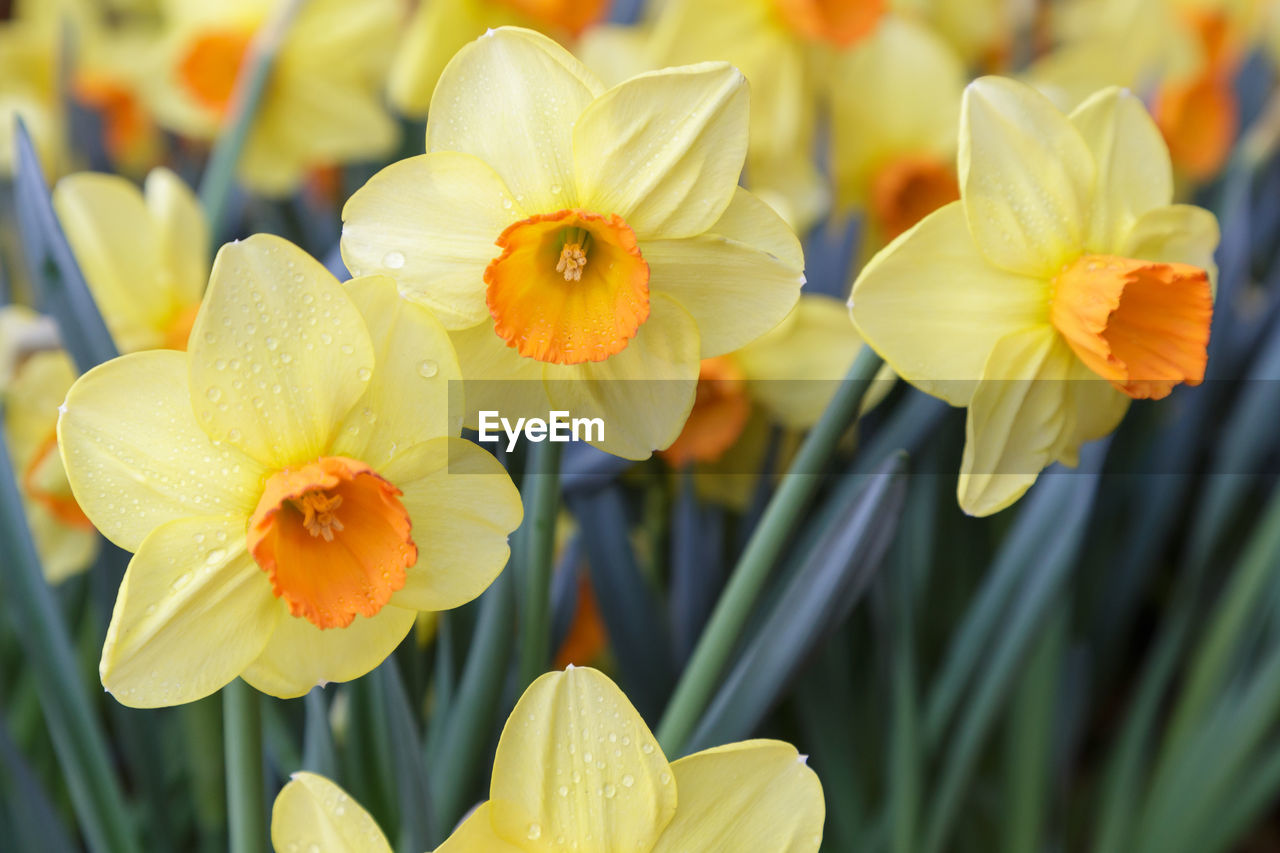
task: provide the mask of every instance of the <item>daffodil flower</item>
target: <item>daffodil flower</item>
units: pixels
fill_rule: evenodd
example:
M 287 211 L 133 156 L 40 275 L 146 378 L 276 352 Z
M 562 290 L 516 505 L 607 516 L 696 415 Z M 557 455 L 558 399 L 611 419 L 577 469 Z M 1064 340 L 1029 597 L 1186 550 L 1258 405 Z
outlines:
M 1211 213 L 1196 207 L 1171 204 L 1173 188 L 1168 152 L 1152 120 L 1135 97 L 1120 89 L 1102 90 L 1067 117 L 1029 86 L 991 76 L 971 83 L 963 98 L 958 169 L 962 198 L 932 214 L 877 255 L 857 278 L 849 304 L 864 338 L 905 380 L 968 411 L 965 449 L 957 494 L 963 510 L 982 516 L 1011 505 L 1052 461 L 1075 464 L 1079 447 L 1114 430 L 1132 398 L 1162 398 L 1178 383 L 1197 384 L 1204 377 L 1219 226 Z
M 23 121 L 48 179 L 53 179 L 67 167 L 69 157 L 65 137 L 65 114 L 58 86 L 59 49 L 58 40 L 60 31 L 58 15 L 49 13 L 51 4 L 24 3 L 19 6 L 12 18 L 0 21 L 0 176 L 11 177 L 17 164 L 14 137 L 18 119 Z
M 78 264 L 118 348 L 124 353 L 153 348 L 185 349 L 208 276 L 209 229 L 200 205 L 183 181 L 167 169 L 157 168 L 148 175 L 143 192 L 125 178 L 101 173 L 75 173 L 60 180 L 53 191 L 53 204 Z
M 737 186 L 747 143 L 747 88 L 741 74 L 723 62 L 643 74 L 608 90 L 561 46 L 532 31 L 500 28 L 464 47 L 445 70 L 436 90 L 427 131 L 428 153 L 390 165 L 350 198 L 343 212 L 342 256 L 353 274 L 384 273 L 394 277 L 408 297 L 429 306 L 451 332 L 466 379 L 470 424 L 480 409 L 498 409 L 508 416 L 545 415 L 549 407 L 605 420 L 603 450 L 640 459 L 673 441 L 692 405 L 700 359 L 736 350 L 778 324 L 798 299 L 804 261 L 796 238 L 768 206 Z
M 819 850 L 825 811 L 822 788 L 817 776 L 790 744 L 769 740 L 751 740 L 709 749 L 669 763 L 638 713 L 614 683 L 593 668 L 573 668 L 543 675 L 528 688 L 506 723 L 495 756 L 489 799 L 474 810 L 435 853 L 537 853 L 550 850 L 600 850 L 669 853 L 720 850 L 742 853 L 802 853 Z M 278 852 L 315 843 L 334 853 L 388 850 L 368 815 L 331 782 L 308 774 L 298 774 L 276 800 L 271 831 Z
M 282 238 L 260 235 L 221 248 L 187 353 L 164 350 L 133 353 L 99 366 L 79 379 L 68 393 L 58 425 L 62 456 L 78 504 L 107 538 L 134 554 L 120 589 L 100 663 L 103 685 L 125 705 L 151 707 L 192 701 L 216 691 L 238 675 L 265 693 L 298 697 L 316 684 L 357 678 L 380 663 L 410 631 L 418 611 L 448 609 L 471 600 L 488 586 L 508 558 L 507 535 L 522 517 L 518 494 L 496 459 L 456 436 L 459 419 L 450 414 L 447 387 L 461 376 L 446 333 L 427 311 L 400 298 L 393 281 L 375 275 L 342 285 L 316 261 Z

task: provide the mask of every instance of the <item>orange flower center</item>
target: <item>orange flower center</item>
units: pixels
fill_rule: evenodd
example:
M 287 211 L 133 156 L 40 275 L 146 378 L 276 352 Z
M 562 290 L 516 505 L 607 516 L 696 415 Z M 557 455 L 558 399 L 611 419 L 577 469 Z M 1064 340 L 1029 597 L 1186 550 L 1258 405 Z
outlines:
M 77 100 L 98 112 L 102 120 L 106 146 L 113 159 L 123 160 L 129 152 L 142 144 L 150 123 L 140 101 L 129 88 L 109 75 L 85 72 L 77 75 L 72 89 Z
M 743 433 L 751 412 L 751 403 L 745 392 L 744 375 L 736 362 L 728 355 L 702 360 L 694 405 L 681 433 L 669 447 L 659 453 L 668 463 L 678 468 L 694 462 L 716 462 L 734 444 Z
M 507 227 L 495 242 L 504 252 L 485 268 L 486 298 L 497 334 L 522 355 L 550 363 L 571 364 L 604 360 L 624 349 L 649 315 L 649 267 L 640 253 L 633 230 L 617 215 L 604 216 L 578 209 L 567 210 L 536 215 Z
M 44 508 L 59 521 L 70 526 L 92 529 L 92 524 L 74 499 L 58 452 L 56 432 L 52 430 L 34 454 L 23 472 L 22 485 L 24 492 L 29 499 Z
M 824 41 L 842 49 L 848 48 L 871 33 L 886 10 L 886 0 L 775 0 L 777 8 L 786 24 L 801 37 L 816 41 Z
M 254 34 L 250 28 L 228 28 L 205 32 L 192 41 L 178 62 L 178 78 L 191 96 L 199 103 L 220 116 L 227 112 L 240 69 Z
M 870 189 L 870 211 L 882 230 L 885 241 L 890 240 L 909 229 L 930 213 L 948 203 L 960 199 L 958 183 L 951 167 L 933 157 L 908 155 L 893 160 L 879 170 L 872 181 Z
M 416 564 L 418 552 L 411 534 L 411 521 L 399 498 L 401 491 L 360 462 L 344 457 L 323 457 L 316 461 L 271 475 L 250 521 L 247 536 L 249 551 L 271 580 L 274 594 L 285 601 L 294 616 L 304 617 L 322 629 L 348 626 L 357 614 L 373 617 L 406 582 L 406 570 Z
M 508 7 L 533 19 L 545 28 L 564 30 L 576 37 L 581 35 L 583 31 L 603 17 L 607 5 L 606 0 L 503 0 Z
M 1204 376 L 1212 312 L 1212 295 L 1206 271 L 1186 264 L 1165 264 L 1105 255 L 1084 255 L 1054 278 L 1050 319 L 1078 357 L 1093 371 L 1132 398 L 1165 398 L 1178 383 L 1199 384 Z

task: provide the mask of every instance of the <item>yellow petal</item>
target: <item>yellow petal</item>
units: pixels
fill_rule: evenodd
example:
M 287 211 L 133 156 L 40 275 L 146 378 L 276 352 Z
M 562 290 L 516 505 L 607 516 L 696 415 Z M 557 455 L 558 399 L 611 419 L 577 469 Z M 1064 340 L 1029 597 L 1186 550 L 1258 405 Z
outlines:
M 176 306 L 170 284 L 162 266 L 163 250 L 159 232 L 139 190 L 127 178 L 87 172 L 70 175 L 60 181 L 53 191 L 53 204 L 80 268 L 118 347 L 125 353 L 162 345 L 163 331 Z
M 651 241 L 641 244 L 641 251 L 650 268 L 650 286 L 653 291 L 669 293 L 694 317 L 702 343 L 701 358 L 711 357 L 736 350 L 773 328 L 794 307 L 804 281 L 801 245 L 784 221 L 769 207 L 746 190 L 738 188 L 733 201 L 708 232 L 688 239 Z
M 725 63 L 706 63 L 640 75 L 618 85 L 590 103 L 573 128 L 573 153 L 579 198 L 586 209 L 622 215 L 640 240 L 687 237 L 703 233 L 719 218 L 734 197 L 747 149 L 748 89 L 743 74 Z
M 584 849 L 648 851 L 676 810 L 676 790 L 668 763 L 642 718 L 614 683 L 593 668 L 572 668 L 540 676 L 524 693 L 505 725 L 495 756 L 490 793 L 491 821 L 496 834 L 528 851 L 561 850 L 577 844 Z
M 279 698 L 294 698 L 304 695 L 314 686 L 353 680 L 373 670 L 389 656 L 413 627 L 417 612 L 387 605 L 372 617 L 359 616 L 347 627 L 322 630 L 304 618 L 290 616 L 285 605 L 277 601 L 273 604 L 280 611 L 280 619 L 265 648 L 241 675 L 252 687 Z
M 401 503 L 410 515 L 413 539 L 418 546 L 418 562 L 408 570 L 405 585 L 390 599 L 393 605 L 420 610 L 442 610 L 454 608 L 479 596 L 505 567 L 510 553 L 507 536 L 519 526 L 523 513 L 520 495 L 504 468 L 491 454 L 460 438 L 440 438 L 420 445 L 380 472 L 402 490 Z
M 469 41 L 484 33 L 493 22 L 486 19 L 484 4 L 478 0 L 451 0 L 451 2 L 419 2 L 397 49 L 388 80 L 388 99 L 400 111 L 412 117 L 426 116 L 439 76 L 449 60 Z
M 450 333 L 464 378 L 464 395 L 466 407 L 465 426 L 473 429 L 478 426 L 478 412 L 484 410 L 497 411 L 511 419 L 522 417 L 545 417 L 550 403 L 543 382 L 543 363 L 531 358 L 523 357 L 494 332 L 494 323 L 490 320 L 470 328 Z
M 59 520 L 41 505 L 24 500 L 28 522 L 40 561 L 43 574 L 49 584 L 56 585 L 71 577 L 88 569 L 95 561 L 100 551 L 101 538 L 95 529 L 69 526 Z
M 1057 460 L 1072 466 L 1078 464 L 1078 451 L 1082 444 L 1104 437 L 1114 431 L 1127 411 L 1131 398 L 1097 375 L 1079 359 L 1075 359 L 1069 367 L 1067 386 L 1070 415 L 1056 454 Z
M 240 242 L 225 244 L 216 257 L 206 298 L 192 332 L 190 346 L 191 403 L 202 426 L 216 439 L 232 445 L 268 465 L 278 468 L 318 458 L 328 445 L 336 428 L 367 388 L 375 364 L 371 342 L 362 317 L 341 284 L 321 264 L 291 242 L 260 233 Z
M 1204 208 L 1179 204 L 1150 210 L 1137 220 L 1125 238 L 1118 254 L 1122 256 L 1165 263 L 1185 263 L 1206 270 L 1212 284 L 1216 287 L 1218 269 L 1213 257 L 1220 239 L 1219 225 L 1215 216 Z
M 144 185 L 144 197 L 157 228 L 162 267 L 169 275 L 167 283 L 173 288 L 176 302 L 183 307 L 200 303 L 209 274 L 210 233 L 203 211 L 194 194 L 178 176 L 166 168 L 159 167 L 149 172 Z
M 524 853 L 528 848 L 508 842 L 496 834 L 492 824 L 490 803 L 486 802 L 480 804 L 454 831 L 444 843 L 436 849 L 434 853 Z
M 1090 210 L 1085 250 L 1102 254 L 1115 251 L 1136 220 L 1149 210 L 1170 204 L 1173 193 L 1172 170 L 1167 147 L 1157 127 L 1138 98 L 1126 90 L 1113 87 L 1096 93 L 1072 112 L 1070 118 L 1092 153 L 1097 169 L 1097 176 Z
M 378 469 L 417 443 L 441 436 L 458 435 L 464 410 L 460 396 L 462 375 L 447 331 L 426 308 L 400 298 L 394 281 L 385 276 L 366 276 L 348 281 L 346 290 L 363 317 L 373 343 L 376 368 L 363 397 L 357 401 L 338 430 L 331 450 L 336 454 L 358 459 Z M 454 400 L 450 402 L 450 387 L 455 389 Z
M 340 787 L 325 777 L 307 772 L 296 772 L 277 796 L 272 810 L 271 827 L 272 844 L 277 853 L 315 849 L 331 853 L 391 853 L 392 849 L 385 836 L 367 811 Z
M 132 707 L 157 707 L 185 703 L 207 696 L 230 682 L 262 652 L 282 613 L 265 575 L 246 551 L 244 515 L 190 517 L 164 524 L 147 537 L 131 561 L 120 588 L 104 646 L 100 668 L 103 685 L 120 703 Z
M 442 151 L 398 161 L 380 171 L 350 198 L 343 209 L 342 257 L 353 275 L 380 273 L 392 276 L 407 295 L 430 307 L 448 329 L 469 328 L 490 317 L 483 277 L 486 266 L 501 253 L 495 243 L 500 234 L 522 215 L 500 178 L 487 164 L 470 154 Z
M 258 500 L 264 468 L 227 444 L 215 445 L 196 422 L 187 383 L 187 357 L 174 351 L 149 351 L 121 357 L 97 367 L 79 379 L 68 393 L 58 424 L 59 443 L 68 478 L 79 505 L 103 535 L 126 550 L 137 551 L 145 536 L 162 523 L 195 515 L 235 513 L 247 518 Z
M 770 740 L 749 740 L 702 751 L 678 760 L 672 765 L 680 801 L 675 816 L 653 849 L 653 853 L 680 853 L 698 850 L 731 850 L 737 853 L 816 853 L 821 843 L 825 810 L 821 781 L 791 744 Z
M 434 93 L 427 130 L 427 149 L 431 152 L 449 150 L 474 154 L 494 169 L 524 209 L 549 213 L 576 205 L 571 135 L 575 121 L 603 87 L 585 67 L 550 38 L 528 30 L 505 27 L 490 31 L 461 49 L 445 69 Z
M 967 405 L 988 357 L 998 338 L 1048 320 L 1049 296 L 1047 282 L 1010 273 L 993 266 L 979 251 L 970 234 L 961 202 L 941 207 L 876 255 L 859 275 L 849 300 L 853 318 L 864 339 L 907 381 L 955 405 Z
M 1056 273 L 1065 261 L 1075 258 L 1082 248 L 1095 170 L 1091 154 L 1077 130 L 1049 100 L 1025 84 L 999 77 L 983 77 L 967 86 L 962 102 L 958 174 L 969 225 L 985 257 L 1008 271 L 1047 278 Z
M 987 516 L 1011 505 L 1033 484 L 1041 470 L 1053 461 L 1064 429 L 1068 429 L 1070 416 L 1066 381 L 1071 364 L 1077 360 L 1063 340 L 1050 325 L 1008 334 L 995 345 L 969 407 L 966 423 L 966 441 L 958 486 L 960 508 L 970 515 Z
M 673 299 L 654 292 L 651 299 L 651 314 L 625 350 L 602 361 L 569 366 L 546 365 L 544 373 L 547 391 L 554 409 L 569 411 L 574 418 L 600 418 L 604 425 L 604 440 L 591 442 L 602 450 L 629 459 L 646 459 L 654 449 L 663 449 L 676 439 L 693 405 L 700 364 L 698 330 L 691 315 Z

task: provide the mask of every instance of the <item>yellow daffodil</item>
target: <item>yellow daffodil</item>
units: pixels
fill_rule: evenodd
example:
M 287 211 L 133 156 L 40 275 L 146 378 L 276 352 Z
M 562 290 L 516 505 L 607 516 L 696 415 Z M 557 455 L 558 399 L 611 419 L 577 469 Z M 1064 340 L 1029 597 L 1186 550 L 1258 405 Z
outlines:
M 401 42 L 390 72 L 388 94 L 393 106 L 408 115 L 421 116 L 427 113 L 435 87 L 442 71 L 456 52 L 489 29 L 504 26 L 519 26 L 537 30 L 568 44 L 606 15 L 608 4 L 605 0 L 421 0 Z
M 141 174 L 159 160 L 162 148 L 162 135 L 143 99 L 146 75 L 151 72 L 149 57 L 155 48 L 156 28 L 140 26 L 103 27 L 90 21 L 77 29 L 71 92 L 76 101 L 96 113 L 101 124 L 103 145 L 114 167 L 131 174 Z
M 430 307 L 450 331 L 467 381 L 468 422 L 482 409 L 498 410 L 508 417 L 545 415 L 550 408 L 605 421 L 603 449 L 624 457 L 643 458 L 674 440 L 693 402 L 700 360 L 737 349 L 776 326 L 795 303 L 803 279 L 801 246 L 785 224 L 768 206 L 737 186 L 747 143 L 747 88 L 740 73 L 720 62 L 644 74 L 606 90 L 590 72 L 555 42 L 529 30 L 504 28 L 479 39 L 462 49 L 440 77 L 427 129 L 428 153 L 390 165 L 355 194 L 343 210 L 342 256 L 353 274 L 384 273 L 395 277 L 405 295 Z
M 0 176 L 12 175 L 15 165 L 14 136 L 17 119 L 22 118 L 48 178 L 56 177 L 67 165 L 69 159 L 65 136 L 65 115 L 58 89 L 59 29 L 57 16 L 50 13 L 49 7 L 36 2 L 19 2 L 10 19 L 0 21 Z
M 862 335 L 904 379 L 956 406 L 968 406 L 966 443 L 958 489 L 960 506 L 971 514 L 986 515 L 1012 504 L 1053 460 L 1074 465 L 1080 445 L 1112 431 L 1132 398 L 1161 398 L 1179 383 L 1198 384 L 1205 373 L 1218 228 L 1213 215 L 1197 207 L 1171 204 L 1173 188 L 1168 152 L 1151 118 L 1136 97 L 1116 88 L 1100 91 L 1067 117 L 1031 87 L 990 76 L 971 83 L 963 98 L 958 163 L 962 199 L 936 211 L 877 255 L 857 278 L 849 305 Z
M 72 495 L 57 449 L 56 432 L 58 408 L 76 376 L 72 361 L 62 349 L 44 349 L 55 335 L 32 311 L 11 305 L 0 310 L 0 340 L 5 366 L 3 381 L 4 425 L 11 458 L 31 533 L 47 580 L 54 584 L 91 566 L 99 550 L 99 537 Z M 30 351 L 30 343 L 42 348 Z
M 275 853 L 297 853 L 301 851 L 316 850 L 326 853 L 391 853 L 392 848 L 372 817 L 342 789 L 327 778 L 313 773 L 297 772 L 278 794 L 272 810 L 271 837 Z
M 266 91 L 253 122 L 240 163 L 240 177 L 254 192 L 284 196 L 296 189 L 310 168 L 380 156 L 394 146 L 398 128 L 381 103 L 380 95 L 401 14 L 398 0 L 311 0 L 303 5 L 287 30 L 272 67 Z M 212 138 L 228 115 L 236 82 L 254 41 L 279 11 L 283 0 L 226 0 L 214 4 L 200 0 L 169 0 L 168 29 L 146 97 L 159 121 L 174 131 L 195 138 Z
M 53 204 L 85 279 L 119 349 L 124 353 L 153 348 L 185 349 L 208 276 L 209 230 L 198 201 L 178 176 L 163 167 L 150 172 L 142 191 L 125 178 L 99 173 L 75 173 L 60 180 L 53 191 Z
M 449 415 L 447 385 L 461 376 L 445 331 L 426 310 L 400 299 L 393 281 L 376 275 L 342 285 L 316 261 L 283 239 L 260 234 L 221 249 L 186 353 L 165 350 L 134 353 L 101 365 L 80 378 L 68 393 L 58 425 L 62 455 L 76 500 L 105 536 L 134 555 L 120 589 L 100 664 L 104 686 L 126 705 L 148 707 L 195 701 L 240 675 L 264 692 L 283 697 L 299 696 L 318 683 L 356 678 L 379 664 L 412 628 L 417 611 L 453 608 L 478 596 L 500 571 L 508 556 L 507 535 L 520 522 L 520 497 L 494 458 L 456 436 L 459 421 Z
M 1008 56 L 1014 36 L 1029 23 L 1035 4 L 1012 2 L 1008 0 L 890 0 L 890 6 L 894 11 L 921 21 L 942 37 L 967 65 L 994 71 L 1008 65 Z
M 566 671 L 544 674 L 527 689 L 505 725 L 494 761 L 489 799 L 473 811 L 436 853 L 537 853 L 554 850 L 602 850 L 644 853 L 693 853 L 697 851 L 733 851 L 737 853 L 802 853 L 819 849 L 825 812 L 822 788 L 817 777 L 791 744 L 769 740 L 744 741 L 702 751 L 669 764 L 640 715 L 613 682 L 595 669 L 570 667 Z M 278 852 L 318 842 L 329 853 L 360 853 L 390 849 L 367 814 L 331 781 L 298 773 L 277 799 L 272 818 L 272 837 Z

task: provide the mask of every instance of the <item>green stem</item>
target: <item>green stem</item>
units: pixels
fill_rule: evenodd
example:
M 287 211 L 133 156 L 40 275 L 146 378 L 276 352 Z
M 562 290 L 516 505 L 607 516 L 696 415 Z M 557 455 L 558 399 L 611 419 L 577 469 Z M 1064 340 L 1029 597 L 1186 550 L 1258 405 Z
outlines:
M 800 517 L 823 479 L 824 467 L 844 431 L 855 421 L 864 396 L 883 361 L 868 347 L 863 347 L 828 407 L 803 442 L 792 465 L 766 509 L 748 543 L 682 675 L 656 734 L 666 754 L 672 758 L 680 755 L 707 702 L 774 565 Z
M 262 748 L 262 728 L 259 696 L 247 683 L 237 678 L 223 689 L 224 742 L 227 777 L 227 797 L 231 853 L 265 853 L 267 836 Z
M 524 523 L 519 540 L 523 587 L 521 602 L 521 635 L 519 665 L 520 687 L 526 687 L 545 671 L 552 654 L 551 639 L 550 589 L 554 555 L 554 538 L 556 518 L 559 507 L 559 472 L 562 444 L 550 440 L 532 445 L 528 467 L 522 482 L 522 494 L 526 503 Z
M 213 238 L 217 241 L 222 228 L 226 204 L 233 184 L 237 166 L 267 86 L 274 61 L 288 28 L 306 0 L 292 0 L 280 7 L 278 14 L 260 32 L 251 46 L 236 83 L 228 124 L 223 128 L 214 145 L 199 188 L 199 194 Z

